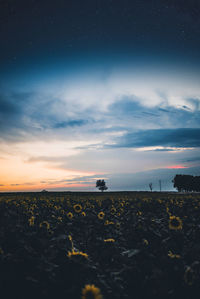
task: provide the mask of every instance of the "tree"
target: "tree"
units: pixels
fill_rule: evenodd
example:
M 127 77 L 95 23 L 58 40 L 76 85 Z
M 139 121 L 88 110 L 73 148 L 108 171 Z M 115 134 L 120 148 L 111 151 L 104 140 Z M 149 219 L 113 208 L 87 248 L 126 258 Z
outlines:
M 103 192 L 103 191 L 108 189 L 107 185 L 106 187 L 106 182 L 103 180 L 97 180 L 96 183 L 96 188 L 97 188 Z
M 149 183 L 149 187 L 151 192 L 152 192 L 153 187 L 152 183 Z
M 174 189 L 175 187 L 178 191 L 179 192 L 199 192 L 200 190 L 200 176 L 184 175 L 179 175 L 177 174 L 172 181 L 174 185 Z
M 184 187 L 183 178 L 183 176 L 181 175 L 176 175 L 172 181 L 174 185 L 174 189 L 175 188 L 179 191 L 177 192 L 182 192 Z

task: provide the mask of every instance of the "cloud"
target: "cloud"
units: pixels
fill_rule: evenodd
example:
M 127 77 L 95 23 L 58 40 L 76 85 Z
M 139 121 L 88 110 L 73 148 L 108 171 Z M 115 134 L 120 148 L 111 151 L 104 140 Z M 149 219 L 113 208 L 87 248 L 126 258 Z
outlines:
M 127 128 L 132 127 L 140 129 L 145 128 L 161 128 L 165 127 L 169 128 L 186 127 L 198 127 L 200 124 L 200 110 L 198 106 L 199 100 L 195 100 L 195 102 L 189 98 L 188 100 L 191 104 L 192 109 L 186 110 L 182 106 L 178 107 L 174 107 L 165 103 L 161 103 L 160 105 L 156 105 L 152 107 L 147 107 L 142 104 L 141 99 L 133 96 L 133 97 L 122 96 L 121 99 L 109 106 L 109 114 L 113 119 L 115 116 L 122 126 L 124 124 Z
M 85 76 L 84 74 L 70 78 L 70 84 L 66 81 L 59 84 L 58 80 L 44 85 L 40 82 L 37 87 L 31 85 L 31 80 L 24 89 L 18 90 L 16 86 L 11 88 L 16 91 L 7 90 L 2 93 L 0 97 L 0 138 L 4 140 L 17 141 L 36 139 L 61 139 L 66 138 L 83 139 L 87 139 L 98 135 L 100 143 L 105 144 L 111 141 L 113 135 L 121 134 L 123 130 L 128 132 L 135 130 L 184 127 L 193 128 L 198 127 L 200 123 L 200 89 L 195 78 L 192 79 L 176 73 L 173 75 L 162 73 L 158 71 L 154 73 L 136 70 L 133 71 L 117 69 L 106 74 L 102 71 Z
M 73 130 L 78 132 L 78 128 L 91 123 L 92 121 L 91 117 L 80 117 L 80 110 L 73 114 L 69 106 L 60 99 L 51 95 L 35 92 L 9 92 L 0 95 L 0 139 L 14 142 L 35 139 L 46 139 L 48 134 L 50 138 L 56 133 L 56 138 L 62 139 L 63 135 L 62 130 L 65 129 L 65 137 L 67 132 Z
M 121 137 L 115 139 L 116 143 L 109 147 L 122 147 L 135 148 L 139 147 L 158 146 L 174 147 L 183 148 L 200 147 L 200 128 L 180 128 L 176 129 L 163 129 L 143 130 L 131 133 L 126 134 Z
M 167 77 L 162 79 L 139 74 L 127 74 L 123 78 L 123 72 L 114 71 L 109 74 L 95 78 L 73 78 L 61 86 L 57 80 L 58 86 L 52 83 L 51 86 L 40 84 L 40 89 L 33 86 L 29 88 L 28 81 L 26 88 L 16 89 L 14 93 L 10 90 L 5 91 L 0 98 L 0 157 L 5 158 L 4 171 L 9 181 L 11 172 L 15 178 L 10 183 L 21 183 L 20 172 L 23 168 L 28 175 L 30 181 L 46 181 L 53 186 L 57 184 L 86 184 L 92 183 L 90 177 L 86 181 L 78 176 L 86 174 L 129 173 L 156 168 L 163 168 L 169 165 L 181 165 L 183 159 L 189 159 L 194 155 L 199 155 L 194 149 L 200 147 L 200 105 L 200 89 L 194 78 L 187 82 L 180 76 L 176 79 Z M 73 181 L 60 182 L 65 175 Z M 77 175 L 77 181 L 72 175 Z
M 177 149 L 173 148 L 175 149 L 171 148 L 155 148 L 157 149 L 149 150 L 148 151 L 162 152 L 173 152 L 179 150 Z
M 70 121 L 64 121 L 56 123 L 53 127 L 56 128 L 64 128 L 78 126 L 83 126 L 83 125 L 88 123 L 88 120 L 72 120 Z
M 195 162 L 200 161 L 200 156 L 195 156 L 197 157 L 192 157 L 188 159 L 183 160 L 186 162 Z
M 91 184 L 91 182 L 94 186 L 96 182 L 96 180 L 103 178 L 107 178 L 107 176 L 106 175 L 98 174 L 94 174 L 96 175 L 84 176 L 77 176 L 71 179 L 55 180 L 57 179 L 51 180 L 42 181 L 39 183 L 50 185 L 56 185 L 61 184 L 65 185 L 74 184 Z

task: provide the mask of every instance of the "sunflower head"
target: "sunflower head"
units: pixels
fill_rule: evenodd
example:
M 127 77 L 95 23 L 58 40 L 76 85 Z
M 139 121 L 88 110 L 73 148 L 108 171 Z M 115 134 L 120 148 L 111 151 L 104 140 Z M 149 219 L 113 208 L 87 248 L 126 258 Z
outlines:
M 103 213 L 102 211 L 98 213 L 98 217 L 100 220 L 104 219 L 105 216 L 104 211 Z
M 100 289 L 96 287 L 93 285 L 85 285 L 85 286 L 82 290 L 82 299 L 103 299 L 103 297 L 102 297 Z
M 169 219 L 169 229 L 174 230 L 181 230 L 182 228 L 182 220 L 178 217 L 174 216 L 170 216 Z
M 113 205 L 111 209 L 110 208 L 110 212 L 113 216 L 116 212 L 116 209 Z
M 68 218 L 71 219 L 73 218 L 73 214 L 70 212 L 68 212 L 67 215 Z
M 82 206 L 79 204 L 75 204 L 73 207 L 73 208 L 76 213 L 80 213 L 82 210 Z
M 45 221 L 41 222 L 39 226 L 40 228 L 45 227 L 46 227 L 47 230 L 51 229 L 50 228 L 50 226 L 49 222 Z

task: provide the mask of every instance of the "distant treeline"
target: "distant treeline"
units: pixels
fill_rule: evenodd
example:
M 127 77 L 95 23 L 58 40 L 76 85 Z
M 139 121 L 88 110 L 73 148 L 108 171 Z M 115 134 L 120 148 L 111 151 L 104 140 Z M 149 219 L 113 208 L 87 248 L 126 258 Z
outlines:
M 200 176 L 184 175 L 176 175 L 172 181 L 174 184 L 174 189 L 175 187 L 178 191 L 179 192 L 200 192 Z

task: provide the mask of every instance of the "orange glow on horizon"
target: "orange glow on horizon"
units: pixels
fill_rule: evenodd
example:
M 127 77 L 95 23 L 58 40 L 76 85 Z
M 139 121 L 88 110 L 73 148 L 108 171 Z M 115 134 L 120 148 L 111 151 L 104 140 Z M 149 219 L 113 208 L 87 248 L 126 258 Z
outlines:
M 189 168 L 187 166 L 179 165 L 171 165 L 173 166 L 168 166 L 164 168 L 171 169 L 180 169 Z
M 17 185 L 6 185 L 0 186 L 0 192 L 36 192 L 40 191 L 45 190 L 53 191 L 55 188 L 55 191 L 57 191 L 56 189 L 63 189 L 64 192 L 66 188 L 66 191 L 73 191 L 73 188 L 79 189 L 77 188 L 85 189 L 83 188 L 94 187 L 95 189 L 95 181 L 94 183 L 82 184 L 74 184 L 76 183 L 70 184 L 56 184 L 52 185 L 48 184 L 28 185 L 23 184 Z

